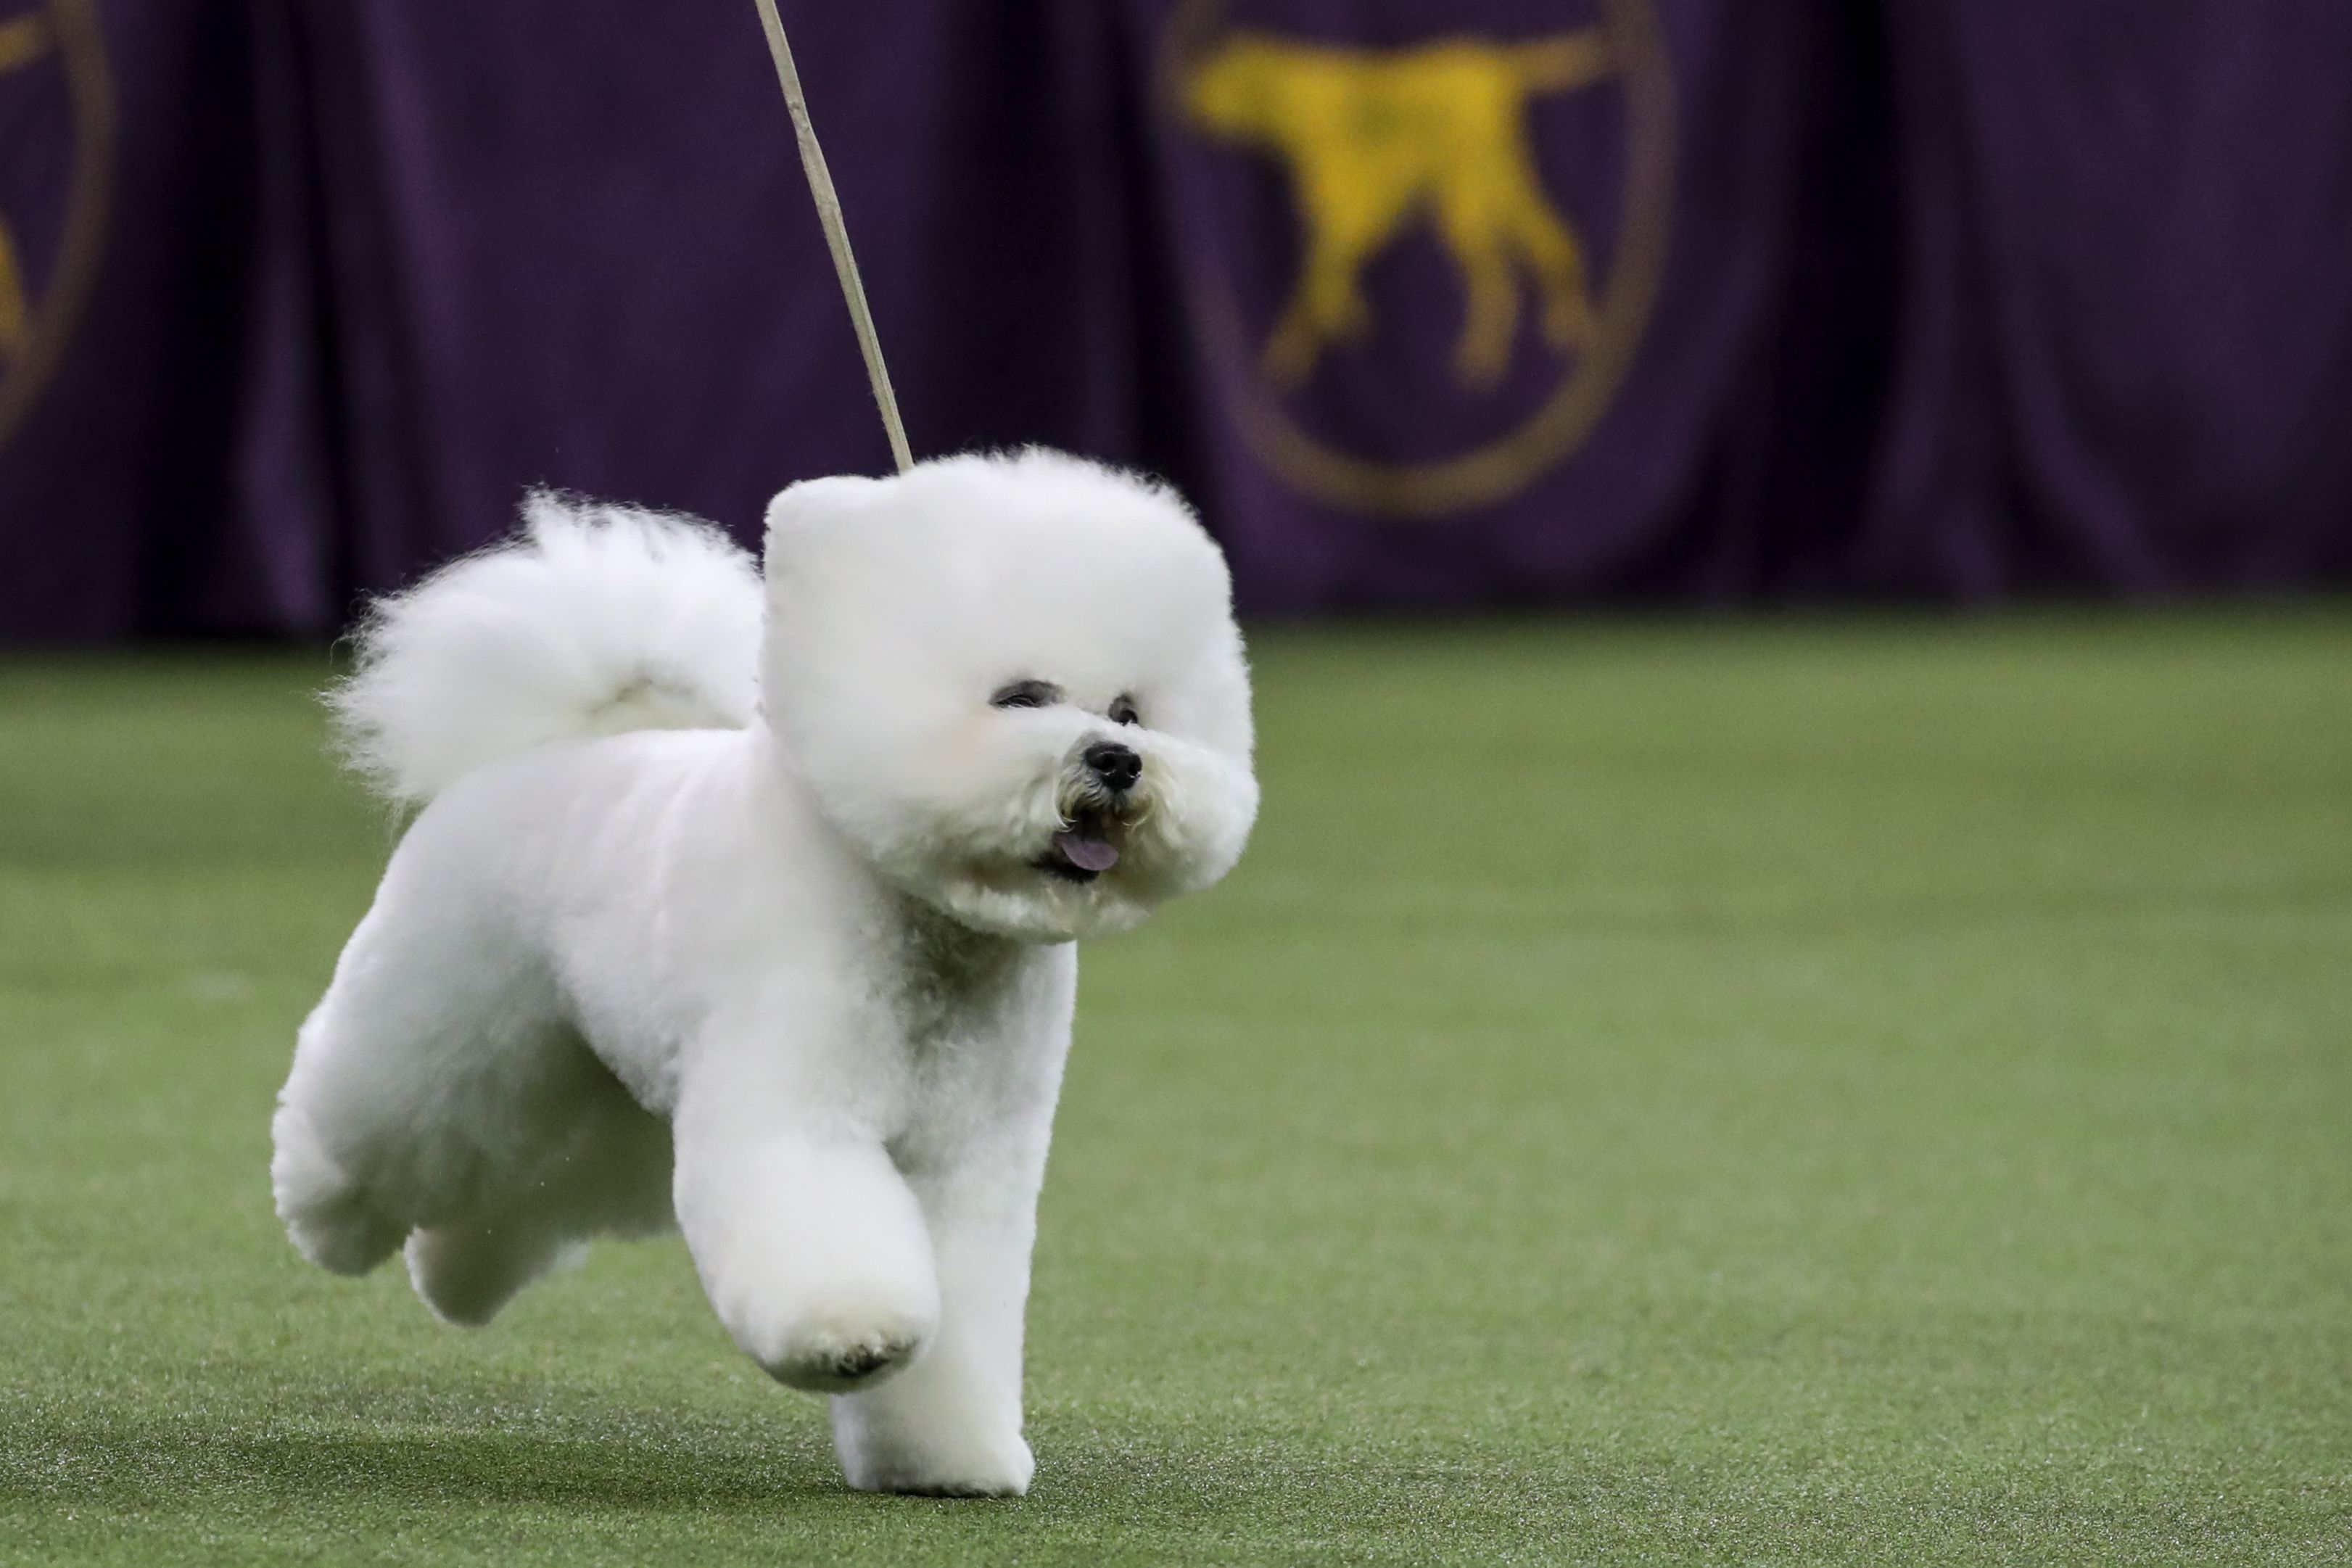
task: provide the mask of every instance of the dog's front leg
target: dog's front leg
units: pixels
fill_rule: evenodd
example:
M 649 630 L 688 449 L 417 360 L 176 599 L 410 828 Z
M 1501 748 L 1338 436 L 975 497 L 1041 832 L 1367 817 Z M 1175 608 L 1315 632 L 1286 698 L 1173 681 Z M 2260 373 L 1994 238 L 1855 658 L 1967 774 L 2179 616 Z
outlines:
M 925 1223 L 917 1200 L 877 1137 L 866 1138 L 835 1109 L 813 1107 L 777 1079 L 767 1054 L 750 1050 L 732 1057 L 717 1046 L 700 1052 L 684 1084 L 675 1121 L 677 1215 L 709 1299 L 735 1342 L 774 1377 L 795 1387 L 828 1393 L 867 1386 L 908 1366 L 932 1337 L 939 1322 L 940 1293 Z
M 911 1176 L 934 1239 L 942 1300 L 938 1337 L 913 1367 L 884 1385 L 835 1397 L 832 1403 L 835 1445 L 850 1484 L 863 1489 L 972 1496 L 1024 1495 L 1034 1464 L 1021 1430 L 1024 1321 L 1045 1152 L 1042 1127 L 1034 1138 L 1014 1138 L 936 1168 L 918 1166 Z

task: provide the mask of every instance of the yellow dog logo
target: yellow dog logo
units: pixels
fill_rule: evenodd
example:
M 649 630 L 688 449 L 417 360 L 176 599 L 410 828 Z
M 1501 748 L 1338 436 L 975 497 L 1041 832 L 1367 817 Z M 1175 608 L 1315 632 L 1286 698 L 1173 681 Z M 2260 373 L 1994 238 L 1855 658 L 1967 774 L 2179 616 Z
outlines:
M 1431 219 L 1464 279 L 1467 311 L 1454 359 L 1457 376 L 1471 386 L 1493 385 L 1507 366 L 1520 313 L 1519 269 L 1523 264 L 1537 282 L 1545 338 L 1562 353 L 1582 346 L 1592 332 L 1593 312 L 1580 245 L 1543 192 L 1528 132 L 1528 98 L 1584 87 L 1610 74 L 1613 63 L 1601 31 L 1590 29 L 1512 46 L 1455 39 L 1395 51 L 1356 50 L 1300 43 L 1250 30 L 1232 33 L 1181 81 L 1185 110 L 1213 135 L 1267 148 L 1288 163 L 1307 234 L 1306 256 L 1296 290 L 1264 347 L 1264 369 L 1280 385 L 1302 383 L 1326 345 L 1362 335 L 1370 319 L 1359 282 L 1362 266 L 1415 216 Z

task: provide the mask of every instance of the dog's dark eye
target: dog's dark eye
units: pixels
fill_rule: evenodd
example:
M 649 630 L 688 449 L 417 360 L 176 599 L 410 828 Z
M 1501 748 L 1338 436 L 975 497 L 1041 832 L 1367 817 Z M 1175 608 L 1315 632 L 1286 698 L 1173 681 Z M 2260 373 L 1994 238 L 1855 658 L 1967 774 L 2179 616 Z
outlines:
M 1107 715 L 1112 722 L 1123 725 L 1133 725 L 1140 722 L 1139 710 L 1131 698 L 1122 695 L 1115 700 L 1108 708 Z
M 1059 689 L 1047 682 L 1036 680 L 1021 680 L 1011 683 L 996 691 L 990 700 L 992 706 L 1002 709 L 1036 709 L 1053 705 L 1062 700 Z

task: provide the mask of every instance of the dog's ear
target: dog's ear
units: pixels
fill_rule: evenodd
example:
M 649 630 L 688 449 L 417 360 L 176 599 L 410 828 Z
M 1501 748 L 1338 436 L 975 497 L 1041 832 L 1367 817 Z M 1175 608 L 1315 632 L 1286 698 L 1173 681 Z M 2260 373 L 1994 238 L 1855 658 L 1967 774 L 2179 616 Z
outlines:
M 765 564 L 771 577 L 804 562 L 809 552 L 843 528 L 858 528 L 883 500 L 888 481 L 863 476 L 845 475 L 817 478 L 796 482 L 774 496 L 765 514 Z

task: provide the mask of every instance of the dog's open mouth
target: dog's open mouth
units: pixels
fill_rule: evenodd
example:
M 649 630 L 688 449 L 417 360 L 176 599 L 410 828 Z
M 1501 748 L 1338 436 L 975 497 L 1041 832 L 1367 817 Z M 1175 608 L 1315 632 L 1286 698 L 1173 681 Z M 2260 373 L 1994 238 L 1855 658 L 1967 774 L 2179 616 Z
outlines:
M 1093 812 L 1080 812 L 1070 825 L 1055 832 L 1047 853 L 1032 863 L 1037 869 L 1068 881 L 1080 884 L 1089 883 L 1118 863 L 1119 850 L 1112 837 L 1116 828 L 1107 817 Z

